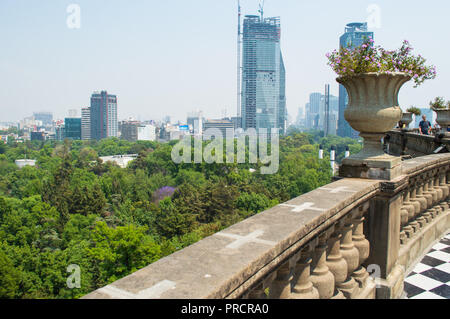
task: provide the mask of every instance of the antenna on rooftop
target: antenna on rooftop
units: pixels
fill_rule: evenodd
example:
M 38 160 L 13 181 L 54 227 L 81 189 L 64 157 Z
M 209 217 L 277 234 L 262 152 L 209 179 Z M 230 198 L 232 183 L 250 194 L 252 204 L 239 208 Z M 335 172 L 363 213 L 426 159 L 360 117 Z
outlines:
M 262 0 L 262 3 L 259 4 L 259 9 L 258 11 L 261 15 L 261 20 L 263 20 L 264 10 L 264 8 L 265 0 Z

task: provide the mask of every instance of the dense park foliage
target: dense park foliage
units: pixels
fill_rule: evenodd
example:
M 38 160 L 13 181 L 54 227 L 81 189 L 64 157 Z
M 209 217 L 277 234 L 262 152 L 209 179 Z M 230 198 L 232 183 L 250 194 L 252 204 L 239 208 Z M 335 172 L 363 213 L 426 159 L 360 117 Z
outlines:
M 6 144 L 0 143 L 0 298 L 78 298 L 91 291 L 108 284 L 222 229 L 280 203 L 310 191 L 332 181 L 329 160 L 318 160 L 318 145 L 322 144 L 326 150 L 335 145 L 341 157 L 348 144 L 354 154 L 361 146 L 353 140 L 334 137 L 322 138 L 316 133 L 301 133 L 293 131 L 280 141 L 280 168 L 276 175 L 260 175 L 258 169 L 259 164 L 175 164 L 171 159 L 171 149 L 175 143 L 139 142 L 133 143 L 116 139 L 97 141 L 34 142 L 18 143 L 11 140 Z M 111 163 L 103 163 L 98 157 L 118 154 L 139 154 L 138 158 L 123 169 Z M 68 289 L 68 265 L 79 265 L 81 272 L 81 288 Z M 36 167 L 17 168 L 13 161 L 25 158 L 37 159 Z

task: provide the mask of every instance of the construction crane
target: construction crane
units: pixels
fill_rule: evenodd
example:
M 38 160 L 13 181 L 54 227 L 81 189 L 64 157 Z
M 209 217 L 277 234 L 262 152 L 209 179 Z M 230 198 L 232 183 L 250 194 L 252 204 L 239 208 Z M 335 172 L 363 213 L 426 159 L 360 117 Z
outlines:
M 240 0 L 238 0 L 238 29 L 237 50 L 237 117 L 239 118 L 241 115 L 241 84 L 241 31 L 241 11 Z
M 259 4 L 259 9 L 258 11 L 261 15 L 261 21 L 263 20 L 264 10 L 264 8 L 265 0 L 261 0 L 263 1 Z

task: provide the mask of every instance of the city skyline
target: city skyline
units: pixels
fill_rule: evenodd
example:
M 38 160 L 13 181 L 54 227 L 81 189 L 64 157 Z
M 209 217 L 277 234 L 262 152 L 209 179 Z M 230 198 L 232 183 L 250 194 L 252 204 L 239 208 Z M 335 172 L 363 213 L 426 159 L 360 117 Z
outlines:
M 0 93 L 2 121 L 15 121 L 39 111 L 50 111 L 58 118 L 63 118 L 70 109 L 89 105 L 88 95 L 95 90 L 108 90 L 120 96 L 119 120 L 133 116 L 138 119 L 160 119 L 169 114 L 175 120 L 185 120 L 187 112 L 202 108 L 206 117 L 217 118 L 226 107 L 228 116 L 234 116 L 236 111 L 236 26 L 237 4 L 233 1 L 215 4 L 200 0 L 190 5 L 177 0 L 176 5 L 149 1 L 130 4 L 123 1 L 110 1 L 106 7 L 104 1 L 77 1 L 81 9 L 81 29 L 69 29 L 66 25 L 68 1 L 35 3 L 5 0 L 0 4 L 1 34 L 4 48 L 0 54 L 0 83 L 4 89 Z M 331 94 L 338 95 L 338 84 L 333 80 L 337 77 L 326 64 L 325 53 L 338 48 L 338 39 L 348 23 L 368 20 L 370 15 L 367 10 L 371 2 L 350 1 L 344 6 L 335 2 L 299 3 L 295 1 L 266 1 L 265 16 L 279 16 L 283 19 L 282 48 L 287 75 L 286 82 L 287 109 L 291 117 L 295 119 L 298 107 L 306 103 L 310 93 L 320 90 L 326 82 L 331 84 Z M 447 44 L 437 41 L 446 35 L 440 25 L 449 4 L 445 3 L 422 3 L 418 1 L 376 1 L 380 9 L 381 27 L 370 30 L 376 32 L 376 43 L 393 50 L 401 45 L 402 40 L 408 39 L 421 55 L 427 56 L 429 63 L 437 65 L 438 78 L 414 90 L 410 84 L 400 93 L 400 103 L 404 109 L 412 104 L 423 108 L 436 96 L 446 96 L 445 83 L 449 81 L 450 64 L 445 55 Z M 241 2 L 243 14 L 257 14 L 259 0 Z M 433 17 L 422 15 L 425 9 L 435 12 Z M 169 18 L 178 20 L 176 26 L 170 23 Z M 322 18 L 327 23 L 318 23 Z

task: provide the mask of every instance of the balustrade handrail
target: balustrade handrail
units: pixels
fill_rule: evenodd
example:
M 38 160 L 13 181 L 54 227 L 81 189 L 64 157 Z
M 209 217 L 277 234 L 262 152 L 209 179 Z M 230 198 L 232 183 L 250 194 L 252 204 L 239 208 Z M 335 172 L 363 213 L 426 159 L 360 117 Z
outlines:
M 312 280 L 318 276 L 327 276 L 331 270 L 341 293 L 347 298 L 354 296 L 355 283 L 351 281 L 354 276 L 362 291 L 368 273 L 362 266 L 368 257 L 362 258 L 372 241 L 376 244 L 378 234 L 373 233 L 365 236 L 366 231 L 362 231 L 363 224 L 381 222 L 370 219 L 380 218 L 379 203 L 370 204 L 370 215 L 368 206 L 376 197 L 393 198 L 411 187 L 410 183 L 420 176 L 438 170 L 450 172 L 450 153 L 426 156 L 403 162 L 403 175 L 392 181 L 344 178 L 260 213 L 160 260 L 138 271 L 107 286 L 88 294 L 83 298 L 167 298 L 171 299 L 236 298 L 255 296 L 254 291 L 258 291 L 256 295 L 263 297 L 263 292 L 267 287 L 271 296 L 283 297 L 286 292 L 280 291 L 275 292 L 281 281 L 287 286 L 294 286 L 294 281 L 303 288 L 310 284 L 306 276 L 294 279 L 293 268 L 304 274 L 308 259 L 306 247 L 310 247 L 313 264 Z M 341 250 L 350 272 L 345 280 L 337 280 L 340 271 L 327 267 L 327 243 L 331 236 L 336 236 L 338 228 L 342 234 Z M 353 257 L 345 255 L 347 248 L 354 253 L 353 244 L 359 251 L 359 262 L 350 268 Z M 330 297 L 324 286 L 314 282 L 314 287 L 318 287 L 320 297 Z M 388 260 L 383 271 L 388 272 L 392 270 L 392 260 Z M 320 266 L 324 273 L 316 271 Z M 307 292 L 314 294 L 314 288 Z M 344 245 L 347 240 L 350 247 Z

